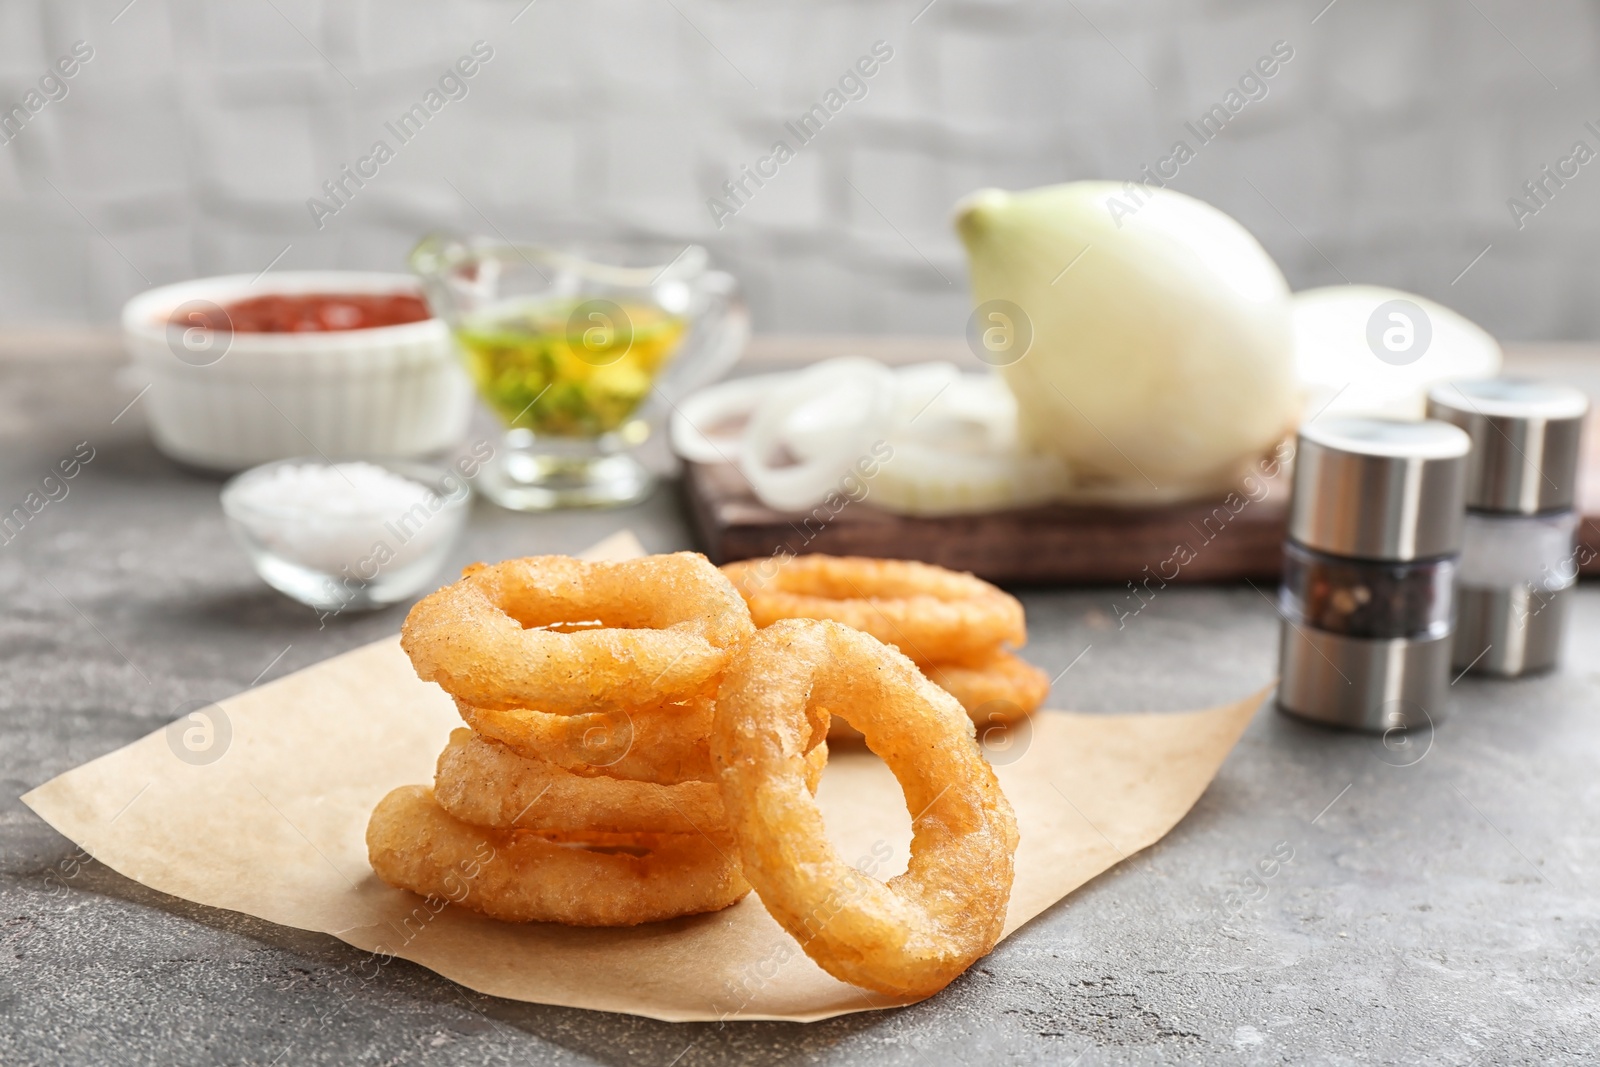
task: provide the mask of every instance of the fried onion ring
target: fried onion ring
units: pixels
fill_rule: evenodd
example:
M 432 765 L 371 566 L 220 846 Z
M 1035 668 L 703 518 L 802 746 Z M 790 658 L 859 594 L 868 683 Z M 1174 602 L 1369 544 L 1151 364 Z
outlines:
M 687 552 L 616 562 L 587 562 L 565 556 L 531 557 L 469 568 L 461 580 L 432 593 L 412 608 L 402 628 L 402 644 L 419 677 L 476 706 L 491 709 L 535 707 L 548 713 L 569 714 L 651 706 L 688 699 L 715 682 L 733 646 L 754 630 L 747 609 L 726 579 L 701 555 Z
M 924 678 L 909 659 L 872 638 L 833 622 L 790 619 L 761 630 L 731 658 L 717 696 L 712 748 L 732 832 L 739 843 L 744 872 L 769 912 L 822 968 L 841 980 L 892 995 L 922 996 L 934 993 L 994 946 L 1001 932 L 1013 878 L 1017 830 L 1012 810 L 974 740 L 974 727 L 955 699 Z M 829 842 L 820 810 L 805 788 L 803 753 L 825 731 L 829 712 L 839 714 L 865 734 L 869 745 L 893 770 L 914 819 L 908 871 L 883 884 L 846 864 Z
M 726 908 L 743 897 L 749 889 L 734 858 L 701 834 L 633 835 L 583 847 L 524 832 L 504 832 L 469 825 L 449 815 L 424 786 L 404 786 L 391 791 L 374 809 L 366 833 L 370 865 L 385 883 L 432 898 L 446 900 L 507 922 L 545 921 L 584 926 L 626 926 Z
M 917 664 L 923 674 L 957 699 L 979 729 L 1012 724 L 1034 713 L 1049 693 L 1050 681 L 1046 673 L 1004 649 L 996 649 L 987 657 L 970 663 Z M 828 732 L 829 741 L 861 740 L 862 734 L 835 714 Z
M 566 716 L 519 708 L 486 710 L 457 699 L 457 708 L 464 722 L 483 737 L 502 743 L 523 757 L 547 761 L 578 776 L 602 776 L 663 785 L 715 781 L 709 748 L 712 710 L 710 701 L 698 701 L 686 707 L 672 705 L 630 712 L 614 710 Z
M 526 829 L 542 832 L 687 833 L 727 834 L 727 817 L 717 785 L 694 780 L 667 786 L 603 777 L 581 777 L 543 760 L 524 758 L 502 744 L 483 739 L 467 729 L 456 729 L 438 760 L 434 795 L 442 809 L 463 822 L 500 830 Z M 805 755 L 807 786 L 814 794 L 828 755 L 825 743 Z
M 1050 678 L 1045 672 L 1004 649 L 996 649 L 987 658 L 969 663 L 918 665 L 925 675 L 956 698 L 970 715 L 976 717 L 979 709 L 989 705 L 1005 704 L 1016 710 L 1006 714 L 1006 721 L 1019 719 L 1031 713 L 1041 705 L 1049 692 Z M 989 707 L 982 725 L 1000 721 L 991 717 L 997 708 Z
M 722 569 L 748 603 L 755 625 L 765 627 L 786 618 L 830 619 L 867 633 L 922 662 L 953 661 L 983 655 L 1004 642 L 1018 647 L 1026 642 L 1024 611 L 1017 599 L 975 576 L 919 562 L 812 554 L 775 562 L 767 559 L 728 563 Z

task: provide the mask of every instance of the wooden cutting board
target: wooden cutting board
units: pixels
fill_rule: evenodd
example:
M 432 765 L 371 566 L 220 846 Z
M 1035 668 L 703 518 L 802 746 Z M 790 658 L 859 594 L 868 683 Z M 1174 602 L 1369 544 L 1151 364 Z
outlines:
M 1221 500 L 1142 509 L 1053 505 L 967 516 L 928 518 L 897 516 L 874 507 L 870 501 L 849 504 L 834 515 L 784 514 L 762 506 L 734 466 L 686 463 L 683 486 L 700 546 L 715 563 L 764 556 L 780 551 L 916 559 L 975 574 L 996 583 L 1062 585 L 1140 583 L 1153 590 L 1165 582 L 1275 582 L 1279 578 L 1289 487 L 1284 477 L 1269 483 L 1260 499 L 1229 508 Z M 1579 496 L 1585 517 L 1580 533 L 1580 574 L 1600 575 L 1600 426 L 1593 417 L 1586 433 L 1585 473 Z

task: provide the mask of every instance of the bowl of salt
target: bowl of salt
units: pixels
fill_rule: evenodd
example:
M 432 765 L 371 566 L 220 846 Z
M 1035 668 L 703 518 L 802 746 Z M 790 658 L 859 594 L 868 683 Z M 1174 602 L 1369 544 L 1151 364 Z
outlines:
M 470 509 L 471 490 L 467 480 L 451 469 L 389 460 L 329 462 L 313 456 L 276 461 L 247 470 L 230 480 L 221 491 L 221 504 L 231 532 L 263 580 L 284 594 L 325 614 L 378 609 L 413 597 L 432 581 L 458 538 Z

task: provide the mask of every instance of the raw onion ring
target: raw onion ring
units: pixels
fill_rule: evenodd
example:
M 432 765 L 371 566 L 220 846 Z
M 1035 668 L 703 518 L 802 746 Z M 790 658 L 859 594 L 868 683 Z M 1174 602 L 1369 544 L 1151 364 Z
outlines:
M 924 678 L 909 659 L 866 635 L 836 623 L 791 619 L 761 630 L 733 656 L 719 689 L 712 745 L 728 815 L 747 876 L 767 909 L 813 960 L 838 979 L 891 995 L 922 996 L 936 992 L 994 946 L 1001 933 L 1013 878 L 1017 830 L 1011 808 L 974 741 L 974 727 L 955 699 Z M 830 710 L 856 726 L 897 777 L 914 818 L 908 871 L 883 884 L 849 866 L 829 843 L 821 812 L 805 788 L 803 753 L 825 729 Z
M 527 758 L 498 743 L 481 738 L 468 729 L 456 729 L 438 760 L 434 789 L 436 801 L 453 817 L 471 824 L 501 830 L 631 833 L 703 833 L 727 837 L 727 817 L 717 785 L 709 782 L 689 781 L 669 786 L 611 778 L 579 776 L 543 760 Z M 807 785 L 814 792 L 828 757 L 825 743 L 806 753 Z
M 651 706 L 692 697 L 716 680 L 731 647 L 753 630 L 747 611 L 725 579 L 698 553 L 677 553 L 617 562 L 587 562 L 565 556 L 530 557 L 470 569 L 461 580 L 430 595 L 413 607 L 402 628 L 402 644 L 420 678 L 435 682 L 451 694 L 481 708 L 536 707 L 549 713 L 568 714 Z M 570 629 L 596 620 L 599 627 Z
M 787 372 L 732 379 L 698 390 L 676 404 L 669 425 L 670 442 L 675 453 L 684 460 L 705 464 L 732 463 L 740 453 L 742 436 L 748 420 L 766 396 L 791 376 Z M 732 432 L 720 432 L 730 425 L 738 428 Z
M 816 504 L 864 457 L 869 455 L 874 443 L 888 436 L 895 396 L 893 374 L 883 365 L 867 359 L 845 357 L 814 364 L 768 394 L 749 420 L 739 457 L 740 468 L 761 502 L 777 510 L 800 510 Z M 787 466 L 775 465 L 774 460 L 781 450 L 797 461 Z
M 369 862 L 384 882 L 435 899 L 447 900 L 506 922 L 546 921 L 585 926 L 627 926 L 721 909 L 738 901 L 749 889 L 732 854 L 702 834 L 595 836 L 571 835 L 570 843 L 520 831 L 504 832 L 470 825 L 449 815 L 425 786 L 403 786 L 388 793 L 375 807 L 366 832 Z
M 870 634 L 924 663 L 983 657 L 1003 642 L 1020 647 L 1027 639 L 1022 605 L 1012 596 L 972 575 L 918 562 L 814 554 L 784 559 L 770 575 L 762 573 L 774 565 L 767 559 L 724 564 L 723 570 L 748 603 L 756 625 L 763 627 L 786 618 L 830 619 Z

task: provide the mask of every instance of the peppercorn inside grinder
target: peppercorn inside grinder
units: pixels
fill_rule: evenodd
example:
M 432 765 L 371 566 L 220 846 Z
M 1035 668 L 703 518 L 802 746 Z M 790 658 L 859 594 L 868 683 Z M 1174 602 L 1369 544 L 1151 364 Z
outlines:
M 1575 509 L 1581 429 L 1590 404 L 1582 391 L 1560 384 L 1505 378 L 1441 384 L 1429 390 L 1428 415 L 1460 426 L 1472 439 L 1465 500 L 1466 512 L 1457 593 L 1459 620 L 1454 643 L 1453 668 L 1507 678 L 1554 667 L 1559 661 L 1570 588 L 1577 583 L 1576 533 L 1580 519 Z
M 1444 715 L 1455 619 L 1453 589 L 1462 536 L 1465 477 L 1471 440 L 1462 429 L 1441 421 L 1408 422 L 1365 418 L 1327 418 L 1302 427 L 1298 437 L 1280 602 L 1283 618 L 1278 705 L 1289 714 L 1331 725 L 1374 732 L 1427 727 Z

